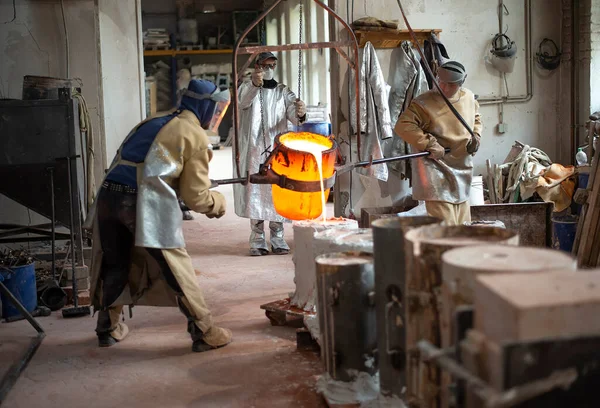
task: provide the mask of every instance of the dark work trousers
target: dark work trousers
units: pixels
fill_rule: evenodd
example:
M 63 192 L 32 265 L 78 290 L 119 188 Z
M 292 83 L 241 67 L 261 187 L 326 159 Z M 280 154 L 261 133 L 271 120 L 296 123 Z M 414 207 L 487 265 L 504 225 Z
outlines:
M 100 277 L 102 288 L 102 306 L 98 315 L 96 332 L 100 334 L 110 332 L 112 329 L 109 314 L 107 309 L 121 294 L 128 282 L 136 225 L 136 209 L 137 193 L 116 191 L 103 187 L 98 195 L 97 210 L 98 224 L 101 246 L 103 252 Z M 179 298 L 183 293 L 160 249 L 152 248 L 145 248 L 148 252 L 158 263 L 165 280 L 176 293 Z M 181 311 L 188 317 L 188 322 L 193 320 L 190 314 L 179 301 Z

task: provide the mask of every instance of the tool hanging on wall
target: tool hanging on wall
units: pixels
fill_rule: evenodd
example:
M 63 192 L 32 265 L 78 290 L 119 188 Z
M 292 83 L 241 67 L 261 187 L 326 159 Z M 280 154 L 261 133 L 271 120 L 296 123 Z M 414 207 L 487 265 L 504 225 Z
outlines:
M 490 51 L 492 55 L 490 62 L 493 67 L 500 72 L 505 73 L 509 73 L 513 72 L 517 52 L 517 48 L 514 41 L 512 41 L 506 34 L 500 33 L 495 35 L 492 41 L 492 47 Z
M 537 60 L 540 67 L 546 70 L 555 70 L 560 65 L 561 57 L 561 53 L 557 45 L 552 39 L 544 38 L 541 42 L 539 46 L 538 51 L 536 54 Z M 550 45 L 551 51 L 544 50 L 546 45 Z

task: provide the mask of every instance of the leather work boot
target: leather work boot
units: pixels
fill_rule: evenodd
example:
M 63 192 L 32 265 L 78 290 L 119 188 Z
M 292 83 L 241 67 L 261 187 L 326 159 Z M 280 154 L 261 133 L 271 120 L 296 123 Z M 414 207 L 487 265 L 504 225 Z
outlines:
M 99 347 L 110 347 L 121 341 L 125 339 L 129 332 L 128 326 L 120 321 L 115 328 L 109 333 L 98 333 L 98 339 Z
M 116 344 L 117 340 L 112 337 L 109 333 L 101 333 L 103 334 L 98 334 L 98 343 L 99 347 L 105 348 L 106 347 L 110 347 Z
M 128 326 L 122 322 L 118 322 L 118 316 L 119 312 L 114 310 L 101 310 L 98 314 L 98 318 L 96 331 L 98 339 L 98 343 L 99 347 L 110 347 L 116 344 L 116 343 L 125 339 L 129 332 Z M 113 320 L 117 322 L 111 330 Z M 111 312 L 113 314 L 111 320 Z
M 221 328 L 216 326 L 212 326 L 206 334 L 203 334 L 202 338 L 198 339 L 193 342 L 192 351 L 195 352 L 202 352 L 223 347 L 230 343 L 232 340 L 232 333 L 229 329 Z
M 187 318 L 187 324 L 188 322 L 187 330 L 191 337 L 193 342 L 192 349 L 193 352 L 203 352 L 222 347 L 228 344 L 232 341 L 232 333 L 230 330 L 214 326 L 213 326 L 205 333 L 196 325 L 193 317 L 179 297 L 177 299 L 178 307 Z

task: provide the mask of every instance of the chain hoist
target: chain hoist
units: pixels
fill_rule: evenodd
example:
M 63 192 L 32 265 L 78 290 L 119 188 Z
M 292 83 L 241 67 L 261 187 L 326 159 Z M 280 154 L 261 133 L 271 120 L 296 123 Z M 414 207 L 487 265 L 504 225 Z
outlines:
M 299 55 L 298 70 L 298 93 L 297 98 L 301 99 L 302 95 L 301 94 L 302 88 L 301 90 L 302 82 L 302 68 L 303 62 L 302 55 L 302 51 L 300 48 L 298 51 Z M 303 1 L 301 0 L 299 8 L 299 44 L 302 44 L 303 38 L 302 40 L 303 24 Z
M 267 146 L 266 139 L 264 113 L 264 98 L 263 91 L 264 81 L 259 90 L 259 97 L 261 120 L 261 128 L 263 144 L 264 150 L 262 154 L 269 154 L 270 146 Z M 261 23 L 260 38 L 260 45 L 266 45 L 265 36 L 265 27 L 264 22 Z M 262 66 L 260 69 L 262 70 Z

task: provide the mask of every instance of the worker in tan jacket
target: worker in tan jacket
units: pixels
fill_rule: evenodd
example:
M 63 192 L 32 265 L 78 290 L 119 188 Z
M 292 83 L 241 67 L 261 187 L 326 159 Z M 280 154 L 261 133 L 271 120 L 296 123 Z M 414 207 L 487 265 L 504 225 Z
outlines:
M 472 157 L 479 148 L 482 125 L 479 112 L 479 105 L 473 93 L 462 86 L 467 76 L 464 66 L 454 60 L 443 64 L 438 70 L 437 80 L 442 91 L 473 131 L 473 137 L 453 113 L 437 90 L 431 90 L 422 94 L 413 100 L 408 109 L 401 114 L 394 131 L 416 151 L 429 151 L 431 156 L 416 159 L 412 165 L 413 199 L 425 201 L 428 214 L 443 220 L 449 225 L 460 225 L 471 221 L 469 202 L 469 197 L 472 179 L 473 163 Z M 450 149 L 449 153 L 445 153 L 446 148 Z
M 191 210 L 208 215 L 209 219 L 225 215 L 226 201 L 221 193 L 210 190 L 211 184 L 208 174 L 212 151 L 205 129 L 217 129 L 229 102 L 229 91 L 220 91 L 213 82 L 192 80 L 183 95 L 179 108 L 170 114 L 145 121 L 135 127 L 120 147 L 99 192 L 97 200 L 87 222 L 93 222 L 94 237 L 91 279 L 92 304 L 99 313 L 96 330 L 100 347 L 108 347 L 124 339 L 128 332 L 127 326 L 119 320 L 123 305 L 178 306 L 188 320 L 188 329 L 193 341 L 192 350 L 198 352 L 223 346 L 231 342 L 231 331 L 215 326 L 198 283 L 191 259 L 186 252 L 182 229 L 182 216 L 178 196 Z

